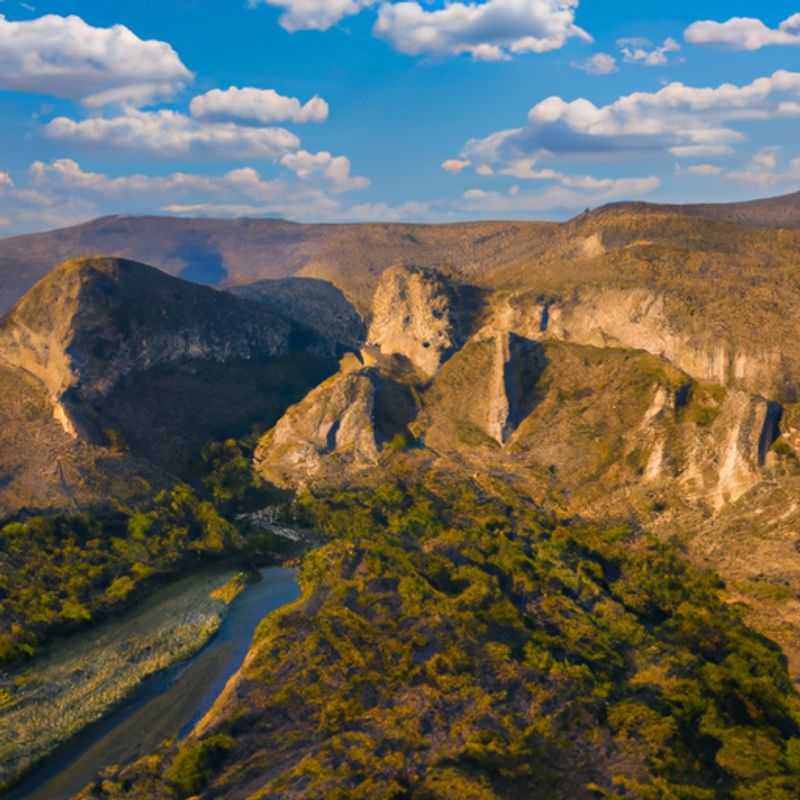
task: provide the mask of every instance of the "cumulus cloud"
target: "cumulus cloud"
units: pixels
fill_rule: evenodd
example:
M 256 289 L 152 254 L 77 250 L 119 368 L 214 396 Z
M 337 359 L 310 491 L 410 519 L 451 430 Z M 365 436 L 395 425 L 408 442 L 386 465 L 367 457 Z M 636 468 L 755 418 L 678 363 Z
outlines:
M 300 146 L 300 141 L 296 135 L 280 127 L 251 127 L 229 122 L 214 122 L 194 119 L 176 111 L 164 109 L 157 111 L 128 110 L 125 114 L 113 117 L 93 117 L 79 121 L 60 116 L 45 126 L 45 133 L 50 139 L 142 151 L 156 155 L 171 156 L 194 153 L 232 157 L 255 157 L 276 159 Z
M 691 165 L 687 167 L 686 171 L 691 174 L 703 176 L 717 176 L 723 173 L 723 168 L 719 166 L 710 164 L 697 164 L 695 165 Z
M 289 32 L 295 32 L 301 30 L 327 30 L 345 17 L 357 14 L 363 9 L 373 4 L 374 0 L 249 0 L 250 7 L 255 7 L 259 5 L 271 5 L 285 10 L 279 19 L 280 25 Z
M 418 201 L 410 201 L 394 205 L 380 202 L 357 204 L 347 209 L 341 209 L 333 215 L 335 219 L 350 221 L 396 222 L 403 221 L 425 221 L 430 219 L 434 214 L 439 217 L 444 216 L 443 212 L 435 212 L 433 203 Z
M 694 44 L 710 44 L 721 45 L 740 50 L 755 50 L 774 45 L 800 45 L 800 12 L 782 21 L 777 28 L 771 28 L 759 19 L 746 17 L 733 17 L 724 22 L 707 20 L 695 22 L 685 30 L 684 37 L 687 42 Z
M 170 45 L 160 41 L 143 41 L 123 25 L 101 28 L 93 27 L 77 16 L 48 15 L 29 21 L 10 21 L 0 14 L 0 88 L 44 94 L 81 101 L 86 107 L 98 107 L 112 103 L 139 105 L 170 97 L 192 80 L 193 76 Z
M 495 61 L 508 59 L 515 54 L 546 52 L 559 49 L 572 37 L 592 42 L 590 35 L 575 24 L 575 16 L 578 0 L 487 0 L 481 3 L 451 2 L 441 9 L 429 10 L 416 2 L 383 3 L 373 32 L 390 42 L 398 51 L 414 55 L 445 56 L 468 54 L 477 60 Z
M 364 177 L 351 175 L 351 165 L 349 159 L 345 156 L 334 156 L 325 150 L 314 154 L 304 150 L 301 150 L 287 154 L 281 158 L 280 163 L 303 180 L 318 174 L 322 176 L 331 183 L 334 191 L 347 191 L 366 188 L 369 184 L 369 180 Z
M 637 63 L 647 66 L 661 66 L 667 64 L 669 59 L 669 54 L 680 51 L 681 47 L 673 38 L 667 38 L 660 47 L 654 47 L 648 39 L 636 39 L 624 38 L 617 41 L 624 60 L 628 63 Z
M 14 188 L 14 183 L 11 177 L 8 173 L 0 171 L 0 192 L 5 190 Z
M 617 71 L 617 63 L 615 58 L 608 54 L 600 52 L 580 62 L 572 62 L 571 66 L 592 75 L 606 75 L 611 74 Z
M 513 177 L 519 180 L 552 181 L 566 188 L 594 192 L 605 191 L 634 191 L 638 193 L 645 191 L 652 191 L 660 185 L 659 179 L 655 177 L 612 179 L 613 178 L 599 178 L 588 175 L 572 175 L 548 168 L 536 169 L 536 159 L 521 159 L 510 163 L 499 170 L 497 174 Z
M 716 87 L 693 87 L 680 83 L 672 83 L 655 92 L 638 92 L 621 97 L 609 105 L 599 106 L 584 98 L 568 101 L 556 96 L 545 99 L 533 106 L 523 127 L 498 131 L 480 139 L 468 140 L 458 158 L 495 171 L 522 159 L 561 156 L 664 152 L 682 158 L 712 157 L 731 153 L 734 145 L 744 140 L 744 135 L 729 124 L 736 121 L 768 118 L 781 114 L 785 104 L 800 96 L 800 73 L 779 70 L 772 75 L 742 86 L 727 83 Z
M 215 89 L 192 99 L 190 106 L 191 115 L 196 118 L 242 120 L 268 124 L 277 122 L 318 123 L 325 121 L 329 114 L 329 104 L 323 99 L 315 95 L 303 105 L 298 98 L 282 96 L 272 89 L 245 88 L 231 87 L 225 90 Z
M 232 170 L 221 176 L 215 176 L 176 172 L 165 175 L 147 175 L 137 174 L 115 177 L 84 170 L 74 159 L 62 158 L 48 163 L 36 160 L 29 169 L 30 184 L 38 190 L 59 189 L 79 190 L 110 196 L 152 195 L 162 197 L 168 194 L 218 193 L 233 192 L 254 200 L 274 200 L 289 189 L 286 181 L 280 179 L 264 181 L 253 167 L 245 167 Z M 303 150 L 295 155 L 301 160 L 306 157 L 316 160 L 306 169 L 301 168 L 297 159 L 289 163 L 281 161 L 282 165 L 300 177 L 310 179 L 317 173 L 334 192 L 340 192 L 366 188 L 369 184 L 368 179 L 350 175 L 350 160 L 343 156 L 335 157 L 328 153 L 317 154 L 319 159 Z
M 35 161 L 28 170 L 33 185 L 42 188 L 57 186 L 69 189 L 112 195 L 118 194 L 127 195 L 133 193 L 152 193 L 157 194 L 174 191 L 212 191 L 215 187 L 215 180 L 209 177 L 178 172 L 165 176 L 152 176 L 137 174 L 118 177 L 83 170 L 77 162 L 71 159 L 63 158 L 47 163 L 40 161 Z

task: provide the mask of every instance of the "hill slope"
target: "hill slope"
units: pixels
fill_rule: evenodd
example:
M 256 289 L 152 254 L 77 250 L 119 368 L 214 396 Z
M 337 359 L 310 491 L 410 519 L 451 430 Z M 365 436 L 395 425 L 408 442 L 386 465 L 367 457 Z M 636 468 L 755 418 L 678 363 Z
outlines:
M 0 376 L 9 387 L 16 383 L 23 391 L 0 394 L 0 412 L 6 423 L 0 455 L 0 473 L 3 477 L 0 509 L 12 510 L 17 505 L 64 505 L 66 472 L 77 473 L 84 501 L 92 498 L 96 470 L 114 472 L 114 463 L 135 471 L 138 457 L 161 469 L 182 472 L 193 452 L 208 439 L 246 431 L 253 422 L 268 423 L 334 368 L 337 343 L 269 310 L 265 305 L 177 279 L 145 265 L 120 259 L 97 258 L 67 261 L 33 287 L 0 324 Z M 42 472 L 42 491 L 30 492 L 24 488 Z M 59 465 L 61 449 L 69 466 Z M 34 445 L 44 435 L 47 448 Z
M 597 210 L 593 214 L 601 214 L 605 211 L 624 209 L 641 213 L 650 211 L 658 213 L 668 212 L 714 220 L 758 227 L 785 228 L 800 228 L 800 191 L 785 195 L 741 202 L 694 204 L 658 204 L 642 202 L 632 203 L 614 203 Z
M 152 217 L 106 217 L 76 227 L 0 240 L 0 314 L 11 305 L 56 264 L 67 259 L 96 255 L 122 257 L 148 263 L 168 273 L 188 280 L 225 287 L 290 276 L 321 278 L 333 282 L 362 310 L 368 309 L 376 279 L 382 270 L 395 263 L 406 261 L 435 264 L 450 271 L 467 273 L 482 270 L 496 263 L 504 263 L 515 254 L 524 252 L 558 226 L 539 222 L 436 225 L 375 224 L 353 225 L 302 225 L 279 220 L 200 220 Z

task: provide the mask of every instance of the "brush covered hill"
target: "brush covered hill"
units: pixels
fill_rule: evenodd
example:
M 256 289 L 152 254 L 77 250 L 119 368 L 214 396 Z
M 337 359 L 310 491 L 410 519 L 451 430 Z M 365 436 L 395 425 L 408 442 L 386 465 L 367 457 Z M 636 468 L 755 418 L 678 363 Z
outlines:
M 0 323 L 0 380 L 19 389 L 1 393 L 0 412 L 4 419 L 0 459 L 2 510 L 81 504 L 102 496 L 113 476 L 118 484 L 140 471 L 143 477 L 184 471 L 193 452 L 210 439 L 247 431 L 250 425 L 276 419 L 289 403 L 299 398 L 333 368 L 340 343 L 269 310 L 265 305 L 177 279 L 150 267 L 122 259 L 98 258 L 67 261 L 36 284 Z
M 307 495 L 303 504 L 328 542 L 304 560 L 301 600 L 262 622 L 243 667 L 190 737 L 128 765 L 108 770 L 81 793 L 80 800 L 167 800 L 190 797 L 235 800 L 411 800 L 598 800 L 732 800 L 792 800 L 800 791 L 800 707 L 777 647 L 744 626 L 738 611 L 720 600 L 718 580 L 687 565 L 674 547 L 661 545 L 625 526 L 596 527 L 557 520 L 499 485 L 489 493 L 470 481 L 430 471 L 422 488 L 410 469 L 397 484 L 390 481 L 375 489 Z
M 757 227 L 796 228 L 800 227 L 800 191 L 785 195 L 742 202 L 664 205 L 645 203 L 617 203 L 599 210 L 601 212 L 607 209 L 620 207 L 641 212 L 665 210 L 691 216 Z
M 800 592 L 800 573 L 793 567 L 798 530 L 792 502 L 800 458 L 797 404 L 782 399 L 800 375 L 788 344 L 777 379 L 767 360 L 734 358 L 732 368 L 713 372 L 714 361 L 687 347 L 666 348 L 667 334 L 689 343 L 650 294 L 617 289 L 584 290 L 565 299 L 505 291 L 481 292 L 483 306 L 456 338 L 445 321 L 460 318 L 457 307 L 441 307 L 434 317 L 426 306 L 410 303 L 398 268 L 386 273 L 378 290 L 367 346 L 341 363 L 339 372 L 309 394 L 263 436 L 255 452 L 255 468 L 265 479 L 286 487 L 372 486 L 397 464 L 410 463 L 421 473 L 438 468 L 471 480 L 498 481 L 560 513 L 599 520 L 632 518 L 664 535 L 680 534 L 698 562 L 721 570 L 740 589 L 730 596 L 747 604 L 763 629 L 786 646 L 794 671 L 800 671 L 800 606 L 784 603 L 779 626 L 768 598 Z M 429 281 L 425 296 L 437 296 L 456 306 L 466 294 L 457 287 L 442 288 L 443 276 L 409 268 L 406 281 Z M 755 497 L 758 522 L 747 529 L 735 524 L 730 508 L 746 509 Z M 383 316 L 395 314 L 403 321 L 402 336 L 373 339 L 389 328 Z M 706 341 L 725 346 L 729 328 L 710 328 Z M 430 360 L 436 336 L 446 331 L 447 347 Z M 742 365 L 754 363 L 766 372 L 749 374 Z

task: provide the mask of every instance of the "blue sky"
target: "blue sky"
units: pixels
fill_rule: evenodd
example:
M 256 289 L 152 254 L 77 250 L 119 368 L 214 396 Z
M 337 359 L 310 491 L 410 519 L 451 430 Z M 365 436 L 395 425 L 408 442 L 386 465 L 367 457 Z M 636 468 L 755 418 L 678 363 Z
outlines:
M 161 213 L 208 216 L 281 216 L 304 221 L 442 221 L 481 218 L 566 218 L 586 207 L 621 199 L 685 202 L 736 199 L 785 193 L 800 187 L 800 3 L 774 0 L 768 4 L 676 0 L 652 12 L 609 0 L 486 0 L 477 3 L 348 0 L 34 0 L 0 0 L 0 236 L 69 224 L 109 213 Z

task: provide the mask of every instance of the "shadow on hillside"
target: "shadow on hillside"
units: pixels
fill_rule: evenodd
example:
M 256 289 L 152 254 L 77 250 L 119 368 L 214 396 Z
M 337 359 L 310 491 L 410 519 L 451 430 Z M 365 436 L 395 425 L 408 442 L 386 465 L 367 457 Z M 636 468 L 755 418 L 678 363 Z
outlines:
M 227 277 L 227 270 L 220 253 L 207 237 L 192 237 L 182 242 L 177 248 L 167 254 L 167 258 L 182 260 L 186 265 L 177 276 L 182 279 L 196 283 L 210 285 L 216 285 L 222 283 Z

